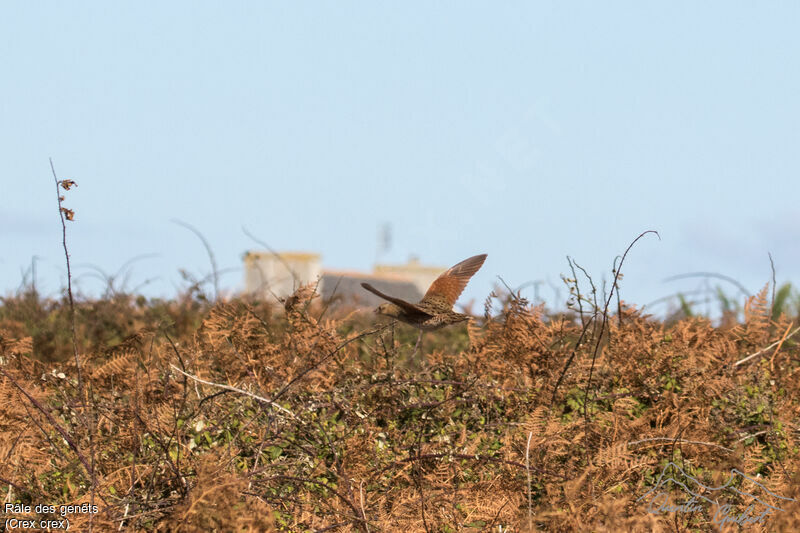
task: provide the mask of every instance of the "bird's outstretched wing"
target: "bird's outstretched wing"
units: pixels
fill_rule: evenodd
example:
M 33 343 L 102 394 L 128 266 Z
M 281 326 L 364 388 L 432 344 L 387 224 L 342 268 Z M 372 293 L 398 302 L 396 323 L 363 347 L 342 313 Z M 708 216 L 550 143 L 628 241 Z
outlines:
M 481 254 L 469 258 L 455 265 L 442 274 L 433 282 L 424 296 L 420 303 L 431 304 L 437 306 L 445 306 L 448 310 L 452 308 L 458 298 L 473 275 L 480 269 L 488 254 Z
M 407 314 L 415 317 L 426 318 L 431 316 L 430 314 L 424 311 L 415 305 L 398 298 L 393 297 L 381 292 L 368 283 L 362 282 L 361 286 L 370 292 L 396 305 L 405 311 Z

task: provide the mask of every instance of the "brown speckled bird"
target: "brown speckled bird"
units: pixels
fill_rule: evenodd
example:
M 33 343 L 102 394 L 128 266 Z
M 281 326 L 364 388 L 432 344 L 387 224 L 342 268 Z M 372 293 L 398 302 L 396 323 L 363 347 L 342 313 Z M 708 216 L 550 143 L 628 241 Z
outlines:
M 367 283 L 361 283 L 362 287 L 389 302 L 381 305 L 374 312 L 397 319 L 421 330 L 414 353 L 419 346 L 423 332 L 434 330 L 470 319 L 469 315 L 453 312 L 453 306 L 471 278 L 481 267 L 488 255 L 480 254 L 469 258 L 455 265 L 439 276 L 431 285 L 421 300 L 415 304 L 384 294 Z

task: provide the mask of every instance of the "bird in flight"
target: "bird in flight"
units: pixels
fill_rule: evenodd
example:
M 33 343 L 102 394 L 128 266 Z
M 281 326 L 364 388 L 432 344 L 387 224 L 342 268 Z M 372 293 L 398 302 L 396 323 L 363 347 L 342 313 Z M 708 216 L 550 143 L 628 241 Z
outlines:
M 439 276 L 431 285 L 421 300 L 415 304 L 406 301 L 383 293 L 367 283 L 361 283 L 362 287 L 389 302 L 380 305 L 375 312 L 404 322 L 421 330 L 414 352 L 415 354 L 424 332 L 434 330 L 453 324 L 468 320 L 471 316 L 453 311 L 453 306 L 471 278 L 482 267 L 487 255 L 481 254 L 469 258 L 455 265 Z

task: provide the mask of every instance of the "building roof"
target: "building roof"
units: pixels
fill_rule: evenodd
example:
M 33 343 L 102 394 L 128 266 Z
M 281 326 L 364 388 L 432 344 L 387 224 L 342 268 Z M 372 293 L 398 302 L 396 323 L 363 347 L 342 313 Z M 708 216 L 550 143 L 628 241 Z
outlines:
M 405 280 L 401 277 L 372 275 L 354 272 L 324 271 L 322 275 L 321 292 L 323 300 L 334 303 L 351 304 L 362 306 L 376 306 L 386 301 L 361 287 L 362 282 L 370 283 L 378 290 L 399 298 L 413 302 L 420 301 L 422 295 L 412 281 Z
M 398 271 L 412 273 L 421 273 L 437 275 L 447 270 L 447 267 L 436 266 L 432 265 L 425 265 L 419 262 L 418 258 L 411 258 L 406 264 L 376 264 L 373 271 L 382 273 L 387 272 L 396 272 Z

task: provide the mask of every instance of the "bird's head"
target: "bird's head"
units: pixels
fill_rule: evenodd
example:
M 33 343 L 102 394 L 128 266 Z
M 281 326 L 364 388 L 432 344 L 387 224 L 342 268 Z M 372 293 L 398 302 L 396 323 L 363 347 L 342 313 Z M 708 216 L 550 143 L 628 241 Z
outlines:
M 375 308 L 375 313 L 395 318 L 398 318 L 400 315 L 400 311 L 399 307 L 391 303 L 384 303 Z

